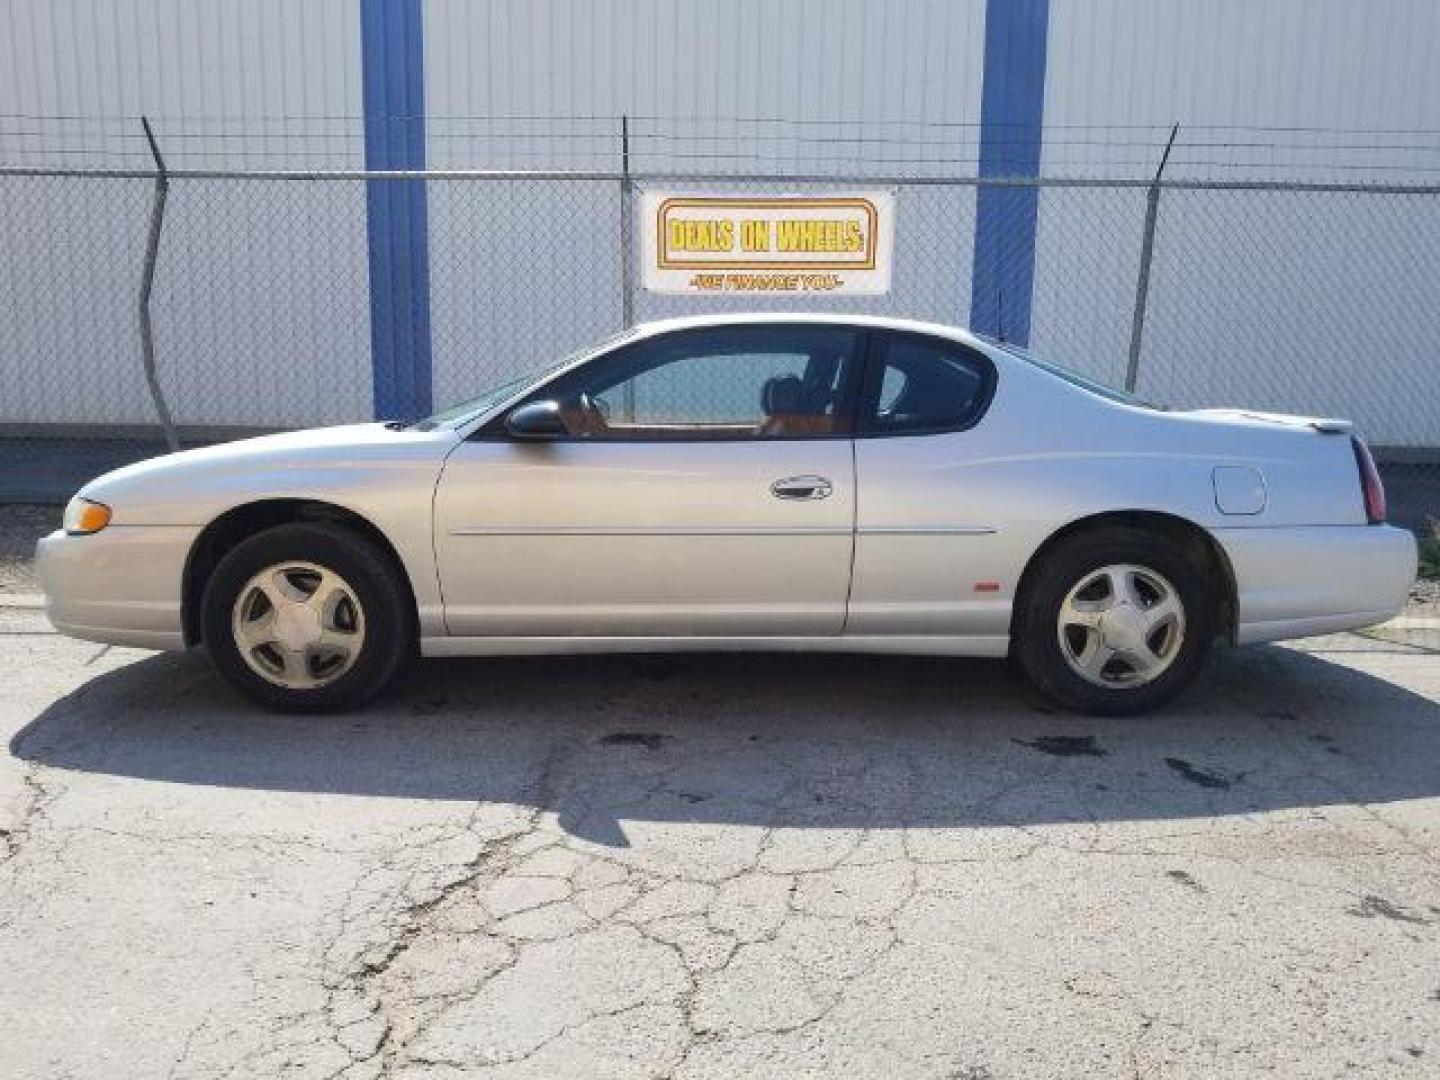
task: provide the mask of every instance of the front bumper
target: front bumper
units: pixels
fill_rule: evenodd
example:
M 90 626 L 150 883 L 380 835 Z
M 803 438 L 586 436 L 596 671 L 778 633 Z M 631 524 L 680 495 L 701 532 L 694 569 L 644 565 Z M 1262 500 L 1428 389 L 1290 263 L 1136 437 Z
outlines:
M 70 636 L 103 643 L 163 650 L 183 649 L 182 602 L 184 568 L 188 554 L 200 530 L 199 526 L 163 526 L 113 525 L 93 535 L 71 536 L 59 530 L 39 540 L 36 551 L 36 568 L 45 593 L 47 616 L 58 631 Z
M 1417 571 L 1417 544 L 1408 530 L 1383 525 L 1216 529 L 1215 534 L 1230 560 L 1237 586 L 1237 643 L 1245 644 L 1322 634 L 1372 625 L 1392 617 L 1404 608 Z

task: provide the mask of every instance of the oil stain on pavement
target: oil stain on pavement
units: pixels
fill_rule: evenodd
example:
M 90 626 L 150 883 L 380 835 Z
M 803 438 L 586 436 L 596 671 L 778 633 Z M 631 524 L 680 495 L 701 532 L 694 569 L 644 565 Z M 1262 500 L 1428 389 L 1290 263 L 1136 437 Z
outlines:
M 1075 736 L 1052 735 L 1039 736 L 1032 740 L 1011 739 L 1015 744 L 1056 756 L 1066 757 L 1079 756 L 1104 757 L 1108 755 L 1108 751 L 1099 745 L 1093 736 Z

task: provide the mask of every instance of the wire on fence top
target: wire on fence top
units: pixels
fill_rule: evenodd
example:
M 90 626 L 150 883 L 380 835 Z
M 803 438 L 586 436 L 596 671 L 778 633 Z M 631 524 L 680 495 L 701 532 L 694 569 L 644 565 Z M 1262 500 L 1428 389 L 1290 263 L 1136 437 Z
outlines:
M 1109 178 L 1074 176 L 1029 177 L 886 174 L 881 172 L 815 173 L 790 171 L 771 173 L 712 171 L 661 171 L 634 169 L 627 176 L 636 183 L 712 183 L 836 185 L 857 184 L 903 187 L 999 187 L 1190 190 L 1302 192 L 1345 192 L 1358 194 L 1440 196 L 1440 184 L 1407 184 L 1324 181 L 1181 179 Z M 623 170 L 501 169 L 368 170 L 362 169 L 279 169 L 239 170 L 182 168 L 165 170 L 169 180 L 419 181 L 434 180 L 513 181 L 623 181 L 627 175 Z M 155 180 L 160 172 L 153 168 L 74 168 L 43 166 L 0 165 L 0 177 L 61 177 L 83 179 Z

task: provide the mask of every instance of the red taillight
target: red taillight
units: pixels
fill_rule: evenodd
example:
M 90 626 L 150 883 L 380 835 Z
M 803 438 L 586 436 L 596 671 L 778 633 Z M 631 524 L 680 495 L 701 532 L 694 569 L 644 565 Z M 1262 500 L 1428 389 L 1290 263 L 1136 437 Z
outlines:
M 1360 438 L 1352 436 L 1351 440 L 1359 472 L 1363 497 L 1367 519 L 1370 524 L 1378 524 L 1384 522 L 1386 515 L 1386 499 L 1383 485 L 1372 454 L 1368 447 Z

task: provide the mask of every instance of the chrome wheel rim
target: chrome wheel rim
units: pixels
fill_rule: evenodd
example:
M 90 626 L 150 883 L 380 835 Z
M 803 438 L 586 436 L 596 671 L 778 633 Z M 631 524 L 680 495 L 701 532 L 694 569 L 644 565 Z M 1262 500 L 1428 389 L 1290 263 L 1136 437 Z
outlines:
M 1072 670 L 1089 683 L 1109 689 L 1131 689 L 1151 683 L 1173 665 L 1184 641 L 1185 613 L 1177 591 L 1164 576 L 1150 568 L 1133 564 L 1112 564 L 1087 573 L 1072 588 L 1062 602 L 1056 622 L 1060 651 Z
M 320 565 L 301 561 L 289 561 L 270 566 L 254 575 L 239 592 L 232 611 L 232 633 L 238 651 L 249 668 L 271 684 L 288 689 L 304 690 L 320 688 L 339 679 L 354 666 L 365 641 L 364 611 L 352 586 L 343 577 Z

